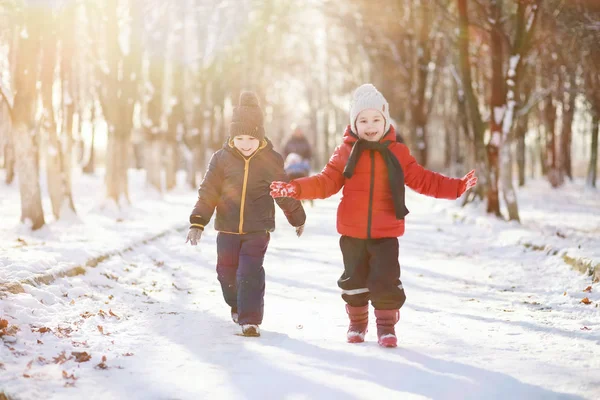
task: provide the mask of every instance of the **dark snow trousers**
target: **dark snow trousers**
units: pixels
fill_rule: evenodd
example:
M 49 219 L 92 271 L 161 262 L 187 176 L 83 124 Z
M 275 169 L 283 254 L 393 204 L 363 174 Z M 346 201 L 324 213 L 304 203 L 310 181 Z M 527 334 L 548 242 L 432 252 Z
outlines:
M 220 232 L 217 237 L 217 273 L 225 301 L 233 309 L 238 311 L 238 324 L 261 324 L 263 319 L 265 286 L 265 272 L 263 266 L 264 257 L 269 244 L 270 236 L 269 232 L 261 232 L 238 235 Z
M 340 247 L 343 255 L 344 267 L 344 272 L 338 281 L 338 285 L 342 290 L 342 297 L 350 306 L 359 307 L 367 305 L 370 300 L 374 308 L 380 310 L 393 310 L 401 308 L 406 299 L 405 293 L 400 279 L 399 250 L 398 238 L 360 239 L 342 235 L 340 239 Z

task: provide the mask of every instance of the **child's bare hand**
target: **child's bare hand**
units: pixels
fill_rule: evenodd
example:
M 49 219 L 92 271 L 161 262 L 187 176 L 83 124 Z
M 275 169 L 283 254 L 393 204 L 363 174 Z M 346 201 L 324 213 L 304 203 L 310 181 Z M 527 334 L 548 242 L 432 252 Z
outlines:
M 271 191 L 270 194 L 273 198 L 284 197 L 290 197 L 294 198 L 298 195 L 295 184 L 277 181 L 273 181 L 270 186 Z
M 295 228 L 297 236 L 299 237 L 303 234 L 304 230 L 304 225 L 302 225 L 300 226 Z
M 190 228 L 187 236 L 186 243 L 190 242 L 191 246 L 196 246 L 200 240 L 202 235 L 202 230 L 198 228 L 193 227 L 191 228 Z
M 459 187 L 458 197 L 459 197 L 465 192 L 470 189 L 474 187 L 477 183 L 478 178 L 475 175 L 475 170 L 472 170 L 463 177 L 460 182 Z

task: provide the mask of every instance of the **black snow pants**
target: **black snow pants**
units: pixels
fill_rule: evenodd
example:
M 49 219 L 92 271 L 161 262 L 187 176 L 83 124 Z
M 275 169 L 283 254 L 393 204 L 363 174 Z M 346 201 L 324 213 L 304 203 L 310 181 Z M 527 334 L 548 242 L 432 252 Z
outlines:
M 344 267 L 344 272 L 338 281 L 338 285 L 342 290 L 342 298 L 351 306 L 358 307 L 367 305 L 369 300 L 375 309 L 384 310 L 392 310 L 401 308 L 406 299 L 405 293 L 400 279 L 399 250 L 398 238 L 364 239 L 360 239 L 342 235 L 340 239 L 340 247 L 343 255 Z

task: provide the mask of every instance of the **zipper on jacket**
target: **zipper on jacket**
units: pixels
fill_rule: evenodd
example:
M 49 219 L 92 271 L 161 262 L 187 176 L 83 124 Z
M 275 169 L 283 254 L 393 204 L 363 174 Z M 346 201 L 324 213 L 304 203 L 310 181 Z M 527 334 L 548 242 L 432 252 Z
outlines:
M 240 151 L 236 149 L 231 141 L 230 141 L 229 145 L 237 151 L 241 155 L 245 162 L 244 169 L 244 174 L 242 190 L 241 198 L 240 213 L 239 234 L 243 234 L 244 214 L 246 193 L 247 189 L 247 184 L 249 172 L 249 164 L 251 160 L 259 151 L 263 149 L 267 146 L 267 143 L 264 139 L 258 149 L 247 159 Z
M 367 230 L 367 238 L 370 239 L 371 237 L 372 214 L 374 191 L 375 164 L 374 150 L 370 150 L 371 164 L 371 175 L 369 195 L 368 217 Z
M 243 232 L 244 215 L 245 203 L 246 194 L 247 188 L 247 184 L 249 172 L 249 164 L 251 157 L 247 159 L 244 158 L 245 165 L 244 168 L 244 176 L 242 190 L 241 199 L 240 214 L 239 233 L 242 234 Z

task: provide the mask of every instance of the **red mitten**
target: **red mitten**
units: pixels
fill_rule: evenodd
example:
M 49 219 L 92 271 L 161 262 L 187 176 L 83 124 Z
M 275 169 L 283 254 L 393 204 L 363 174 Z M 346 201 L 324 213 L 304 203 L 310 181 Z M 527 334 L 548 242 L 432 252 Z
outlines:
M 472 170 L 462 178 L 460 184 L 459 182 L 459 187 L 457 197 L 463 196 L 462 195 L 462 194 L 476 185 L 478 179 L 475 175 L 474 177 L 475 171 L 476 170 Z
M 271 191 L 270 194 L 273 198 L 284 197 L 290 197 L 294 198 L 298 195 L 298 191 L 296 185 L 292 183 L 281 182 L 279 181 L 273 181 L 270 186 Z

